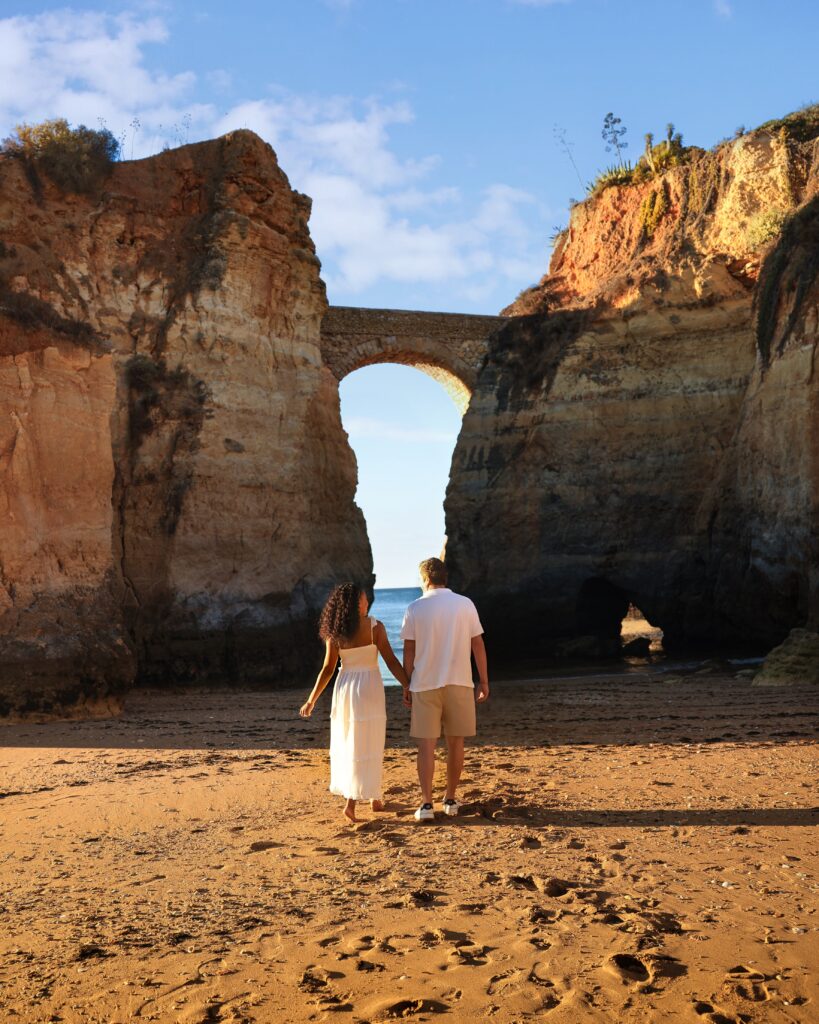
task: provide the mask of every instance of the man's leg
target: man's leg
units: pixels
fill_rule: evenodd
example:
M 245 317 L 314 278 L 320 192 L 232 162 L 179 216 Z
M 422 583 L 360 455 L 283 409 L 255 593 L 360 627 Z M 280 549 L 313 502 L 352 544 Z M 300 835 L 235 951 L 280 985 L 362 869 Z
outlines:
M 447 781 L 446 798 L 454 799 L 457 787 L 462 773 L 464 762 L 464 736 L 447 736 L 448 755 L 447 762 Z
M 438 739 L 418 738 L 417 764 L 418 776 L 424 803 L 432 803 L 432 794 L 435 758 L 435 749 Z

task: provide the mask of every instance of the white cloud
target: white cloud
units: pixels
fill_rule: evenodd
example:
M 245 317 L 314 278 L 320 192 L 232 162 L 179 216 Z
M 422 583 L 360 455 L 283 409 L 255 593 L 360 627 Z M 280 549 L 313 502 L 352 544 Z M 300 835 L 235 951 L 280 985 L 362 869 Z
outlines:
M 470 211 L 461 190 L 451 185 L 428 185 L 427 180 L 440 165 L 435 155 L 400 160 L 390 146 L 390 130 L 412 124 L 415 116 L 406 102 L 382 104 L 374 99 L 360 105 L 342 97 L 304 97 L 281 93 L 269 99 L 257 99 L 237 105 L 215 124 L 217 134 L 240 127 L 251 128 L 272 144 L 293 185 L 314 198 L 311 230 L 323 263 L 331 298 L 334 292 L 357 295 L 383 281 L 454 286 L 455 293 L 476 301 L 488 292 L 488 281 L 509 280 L 518 288 L 540 276 L 545 266 L 545 244 L 533 224 L 546 217 L 530 194 L 502 183 L 488 185 Z M 519 276 L 523 265 L 530 268 L 524 279 Z M 469 280 L 480 274 L 480 284 Z
M 191 71 L 168 75 L 147 69 L 144 48 L 168 42 L 169 31 L 161 16 L 110 15 L 66 10 L 33 16 L 0 19 L 0 127 L 6 135 L 16 123 L 59 116 L 94 127 L 100 119 L 123 141 L 123 158 L 146 156 L 163 148 L 241 128 L 252 129 L 272 145 L 293 186 L 314 197 L 311 226 L 330 294 L 351 301 L 382 284 L 416 285 L 415 296 L 446 290 L 446 304 L 456 304 L 459 296 L 477 303 L 497 287 L 505 297 L 541 276 L 546 260 L 546 213 L 530 194 L 504 183 L 490 183 L 475 198 L 445 180 L 436 153 L 400 157 L 393 142 L 393 134 L 414 132 L 414 112 L 407 101 L 355 100 L 349 97 L 296 95 L 282 89 L 271 89 L 264 97 L 250 97 L 220 115 L 210 103 L 195 102 L 200 83 Z M 217 94 L 232 87 L 228 70 L 216 68 L 205 74 L 205 83 Z
M 731 18 L 733 14 L 733 9 L 729 0 L 714 0 L 714 5 L 717 15 L 725 19 Z
M 35 122 L 60 115 L 75 124 L 82 123 L 94 128 L 101 120 L 116 136 L 131 135 L 124 156 L 139 156 L 154 152 L 167 140 L 174 141 L 173 126 L 181 127 L 185 113 L 193 125 L 205 125 L 214 115 L 210 105 L 189 101 L 197 80 L 192 71 L 171 75 L 149 71 L 143 64 L 143 47 L 168 40 L 168 29 L 160 17 L 139 17 L 129 14 L 110 16 L 98 13 L 63 10 L 27 17 L 0 18 L 0 123 L 7 133 L 20 121 Z M 140 121 L 140 129 L 128 128 L 135 117 Z

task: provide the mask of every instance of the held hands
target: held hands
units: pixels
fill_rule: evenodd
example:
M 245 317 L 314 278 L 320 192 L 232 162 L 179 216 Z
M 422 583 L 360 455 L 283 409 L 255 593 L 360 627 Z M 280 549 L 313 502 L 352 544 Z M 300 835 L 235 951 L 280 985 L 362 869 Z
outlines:
M 315 705 L 315 701 L 308 699 L 301 707 L 299 711 L 300 716 L 304 718 L 310 717 L 314 709 Z
M 403 703 L 406 707 L 411 708 L 412 706 L 412 695 L 410 690 L 408 686 L 402 686 L 402 693 Z
M 476 703 L 482 703 L 487 701 L 489 697 L 489 683 L 488 680 L 479 683 L 475 691 L 475 697 Z

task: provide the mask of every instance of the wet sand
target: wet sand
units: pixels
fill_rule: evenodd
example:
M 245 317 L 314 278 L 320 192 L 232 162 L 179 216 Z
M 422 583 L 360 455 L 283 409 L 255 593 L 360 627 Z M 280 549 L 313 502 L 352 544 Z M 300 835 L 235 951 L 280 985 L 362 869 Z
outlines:
M 303 692 L 133 691 L 118 718 L 0 726 L 0 922 L 0 1022 L 119 1022 L 460 1021 L 819 1022 L 819 899 L 816 688 L 755 689 L 746 680 L 712 675 L 673 680 L 638 675 L 498 684 L 479 718 L 480 736 L 467 752 L 462 817 L 416 825 L 414 763 L 398 691 L 388 692 L 387 809 L 354 828 L 340 820 L 341 801 L 326 792 L 329 693 L 308 723 L 296 718 Z

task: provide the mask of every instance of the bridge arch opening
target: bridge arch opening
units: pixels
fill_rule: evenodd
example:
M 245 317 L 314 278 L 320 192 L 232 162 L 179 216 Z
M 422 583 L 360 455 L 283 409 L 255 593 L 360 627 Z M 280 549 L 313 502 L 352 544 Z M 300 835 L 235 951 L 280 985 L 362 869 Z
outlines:
M 352 361 L 352 368 L 341 378 L 341 383 L 348 376 L 369 366 L 388 364 L 405 366 L 421 372 L 441 386 L 453 402 L 461 419 L 466 412 L 471 398 L 472 390 L 461 376 L 446 366 L 433 362 L 415 352 L 399 352 L 360 357 L 360 361 Z
M 506 321 L 504 317 L 356 307 L 330 306 L 324 315 L 321 326 L 321 346 L 323 360 L 339 382 L 355 371 L 372 364 L 389 363 L 414 367 L 440 383 L 453 400 L 460 415 L 464 414 L 477 381 L 479 371 L 488 351 L 490 336 Z
M 376 578 L 373 614 L 385 623 L 394 645 L 400 650 L 399 630 L 405 605 L 419 595 L 418 564 L 423 558 L 440 555 L 445 543 L 444 499 L 449 481 L 453 454 L 463 416 L 448 385 L 450 381 L 417 365 L 381 361 L 370 362 L 345 375 L 339 387 L 342 422 L 358 464 L 358 485 L 355 499 L 365 516 Z

